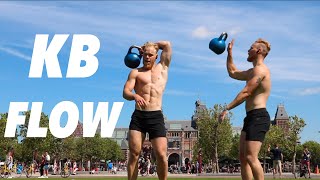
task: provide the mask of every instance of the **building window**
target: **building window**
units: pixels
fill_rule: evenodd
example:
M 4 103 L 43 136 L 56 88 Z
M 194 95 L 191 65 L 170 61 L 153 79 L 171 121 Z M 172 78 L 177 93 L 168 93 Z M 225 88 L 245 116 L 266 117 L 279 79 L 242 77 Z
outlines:
M 168 144 L 168 148 L 171 149 L 179 149 L 180 147 L 180 141 L 172 140 L 174 141 L 169 141 Z
M 186 134 L 185 132 L 185 138 L 189 139 L 191 136 L 191 132 L 187 132 Z

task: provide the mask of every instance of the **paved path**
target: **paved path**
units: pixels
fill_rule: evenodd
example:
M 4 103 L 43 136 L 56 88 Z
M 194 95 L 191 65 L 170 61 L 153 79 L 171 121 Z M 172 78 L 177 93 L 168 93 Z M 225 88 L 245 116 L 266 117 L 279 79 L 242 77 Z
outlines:
M 198 174 L 174 174 L 168 173 L 169 178 L 170 177 L 181 178 L 200 178 L 198 179 L 205 178 L 231 178 L 240 178 L 240 173 L 231 174 L 227 173 L 221 173 L 217 174 L 207 173 L 196 175 Z M 79 178 L 102 177 L 100 178 L 106 177 L 104 178 L 121 177 L 126 177 L 126 172 L 120 172 L 116 174 L 112 174 L 105 172 L 99 172 L 95 174 L 90 174 L 87 172 L 82 172 L 76 175 L 72 175 L 67 179 Z M 291 173 L 283 173 L 283 178 L 294 178 L 293 174 Z M 311 176 L 312 179 L 320 179 L 320 174 L 316 174 L 312 173 Z M 50 177 L 55 178 L 59 178 L 62 176 L 58 175 L 49 175 L 49 180 L 50 178 Z M 265 176 L 267 178 L 271 178 L 273 177 L 271 173 L 266 173 Z M 38 177 L 39 175 L 39 173 L 37 173 L 33 175 L 32 178 Z M 150 177 L 154 177 L 152 176 L 147 176 Z M 153 176 L 156 177 L 158 176 Z

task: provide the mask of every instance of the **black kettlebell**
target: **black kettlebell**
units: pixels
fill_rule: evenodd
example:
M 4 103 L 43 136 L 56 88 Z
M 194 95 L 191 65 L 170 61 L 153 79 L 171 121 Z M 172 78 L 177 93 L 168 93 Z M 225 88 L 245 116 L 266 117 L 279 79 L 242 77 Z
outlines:
M 229 35 L 225 32 L 223 32 L 220 36 L 219 38 L 215 38 L 210 41 L 209 45 L 209 49 L 210 49 L 214 52 L 219 55 L 220 54 L 222 54 L 225 50 L 226 46 L 225 42 L 228 36 Z
M 140 64 L 140 60 L 141 62 L 142 55 L 135 53 L 134 53 L 130 51 L 134 48 L 137 48 L 138 50 L 142 48 L 134 45 L 130 47 L 127 54 L 124 59 L 125 65 L 130 68 L 137 68 Z

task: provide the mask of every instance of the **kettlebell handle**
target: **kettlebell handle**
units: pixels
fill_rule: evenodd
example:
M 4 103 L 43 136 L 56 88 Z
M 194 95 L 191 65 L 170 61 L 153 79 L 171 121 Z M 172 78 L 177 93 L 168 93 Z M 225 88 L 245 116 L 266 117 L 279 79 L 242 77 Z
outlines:
M 128 53 L 128 54 L 133 52 L 130 51 L 134 48 L 137 48 L 138 50 L 142 48 L 139 46 L 133 45 L 129 48 Z
M 228 34 L 226 32 L 224 32 L 220 35 L 219 40 L 221 40 L 223 38 L 224 41 L 226 41 L 227 38 L 228 36 Z M 223 37 L 224 37 L 224 38 Z

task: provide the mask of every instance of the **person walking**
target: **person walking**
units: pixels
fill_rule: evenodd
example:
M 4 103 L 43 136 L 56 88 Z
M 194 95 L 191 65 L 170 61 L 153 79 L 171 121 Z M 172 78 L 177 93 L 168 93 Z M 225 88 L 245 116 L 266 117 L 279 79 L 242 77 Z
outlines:
M 268 145 L 268 152 L 271 152 L 273 155 L 273 178 L 275 178 L 275 176 L 278 172 L 279 174 L 279 178 L 282 178 L 282 167 L 283 155 L 281 149 L 280 149 L 278 144 L 275 144 L 273 149 L 271 149 L 271 145 Z

